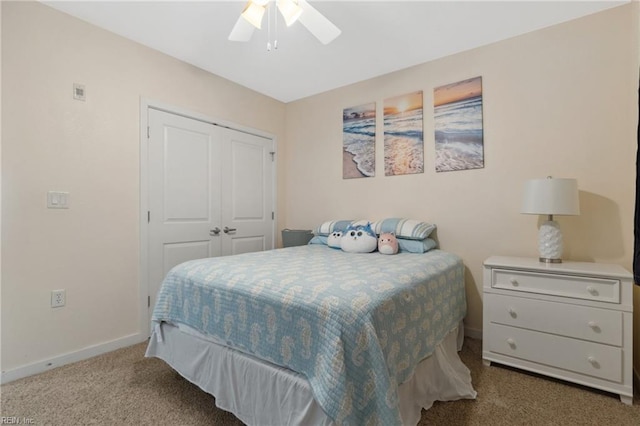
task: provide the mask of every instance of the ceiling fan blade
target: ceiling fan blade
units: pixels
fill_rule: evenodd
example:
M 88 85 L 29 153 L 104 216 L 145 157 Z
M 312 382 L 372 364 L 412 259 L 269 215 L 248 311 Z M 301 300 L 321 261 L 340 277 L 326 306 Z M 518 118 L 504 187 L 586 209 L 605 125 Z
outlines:
M 332 41 L 341 34 L 341 30 L 337 27 L 324 16 L 314 8 L 305 0 L 298 0 L 298 4 L 303 10 L 303 11 L 298 20 L 321 42 L 326 45 Z
M 255 27 L 241 16 L 240 16 L 236 22 L 228 38 L 230 41 L 234 41 L 245 42 L 250 40 L 253 34 Z

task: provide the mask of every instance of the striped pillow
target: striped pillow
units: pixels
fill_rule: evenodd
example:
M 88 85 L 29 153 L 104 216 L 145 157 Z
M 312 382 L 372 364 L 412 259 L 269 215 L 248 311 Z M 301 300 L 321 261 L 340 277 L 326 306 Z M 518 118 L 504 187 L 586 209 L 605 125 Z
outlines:
M 371 222 L 365 219 L 355 220 L 347 220 L 329 221 L 322 223 L 319 227 L 314 230 L 314 234 L 320 236 L 329 236 L 332 232 L 337 231 L 343 232 L 351 225 L 356 226 L 360 225 L 365 226 Z
M 415 240 L 423 240 L 429 236 L 436 227 L 436 225 L 416 220 L 397 218 L 388 218 L 376 222 L 371 226 L 378 235 L 383 232 L 387 232 L 394 233 L 397 238 L 401 238 Z
M 337 231 L 345 231 L 348 226 L 354 221 L 351 220 L 339 220 L 335 221 L 328 221 L 321 224 L 314 232 L 315 235 L 324 236 L 329 236 L 332 232 Z

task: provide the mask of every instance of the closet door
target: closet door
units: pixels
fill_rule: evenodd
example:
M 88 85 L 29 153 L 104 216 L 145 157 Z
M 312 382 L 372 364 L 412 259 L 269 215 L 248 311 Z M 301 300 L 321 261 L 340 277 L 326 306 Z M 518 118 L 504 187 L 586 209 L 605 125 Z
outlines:
M 274 245 L 273 178 L 272 174 L 273 164 L 273 140 L 245 133 L 225 129 L 227 133 L 222 148 L 222 166 L 221 213 L 224 236 L 221 241 L 223 254 L 236 254 L 271 249 Z
M 148 234 L 149 320 L 161 282 L 172 267 L 188 260 L 272 249 L 274 245 L 273 178 L 273 140 L 175 114 L 148 108 L 149 133 L 147 151 L 148 189 L 147 195 L 149 209 Z
M 154 307 L 156 295 L 162 281 L 170 269 L 182 262 L 193 259 L 220 256 L 222 231 L 216 234 L 214 230 L 220 226 L 221 150 L 222 139 L 220 129 L 214 125 L 149 108 L 148 170 L 149 226 L 148 252 L 149 256 L 149 285 L 150 307 Z

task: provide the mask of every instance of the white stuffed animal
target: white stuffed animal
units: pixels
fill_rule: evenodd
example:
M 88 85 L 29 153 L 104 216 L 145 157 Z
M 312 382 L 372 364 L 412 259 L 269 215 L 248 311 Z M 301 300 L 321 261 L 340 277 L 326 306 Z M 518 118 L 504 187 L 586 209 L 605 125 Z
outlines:
M 342 231 L 333 231 L 327 238 L 327 245 L 332 248 L 340 249 L 341 247 L 341 239 L 343 235 Z
M 375 233 L 372 229 L 369 222 L 367 225 L 355 225 L 357 226 L 350 225 L 345 231 L 340 241 L 340 246 L 343 251 L 353 253 L 369 253 L 376 250 L 378 243 L 377 237 Z

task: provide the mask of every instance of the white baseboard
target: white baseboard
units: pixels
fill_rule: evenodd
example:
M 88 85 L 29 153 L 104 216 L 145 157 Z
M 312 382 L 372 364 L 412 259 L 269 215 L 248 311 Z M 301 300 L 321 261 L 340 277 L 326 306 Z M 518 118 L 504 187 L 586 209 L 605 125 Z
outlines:
M 141 333 L 137 333 L 111 341 L 87 347 L 78 351 L 65 354 L 30 364 L 7 371 L 2 371 L 0 378 L 0 384 L 4 384 L 26 377 L 45 372 L 58 367 L 90 358 L 122 348 L 139 343 L 147 339 L 145 335 Z
M 474 339 L 481 340 L 482 340 L 482 330 L 471 328 L 465 325 L 464 332 L 465 336 L 467 336 Z

